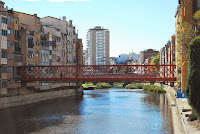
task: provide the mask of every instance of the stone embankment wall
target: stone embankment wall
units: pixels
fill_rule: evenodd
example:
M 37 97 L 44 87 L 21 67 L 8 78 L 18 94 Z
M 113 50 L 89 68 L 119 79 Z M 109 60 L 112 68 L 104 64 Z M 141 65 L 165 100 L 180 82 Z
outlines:
M 82 95 L 82 88 L 77 88 L 79 89 L 70 89 L 55 91 L 46 92 L 30 94 L 22 95 L 7 97 L 0 98 L 0 109 L 9 108 L 23 105 L 35 103 L 44 101 L 51 100 L 59 98 L 67 97 L 71 96 Z

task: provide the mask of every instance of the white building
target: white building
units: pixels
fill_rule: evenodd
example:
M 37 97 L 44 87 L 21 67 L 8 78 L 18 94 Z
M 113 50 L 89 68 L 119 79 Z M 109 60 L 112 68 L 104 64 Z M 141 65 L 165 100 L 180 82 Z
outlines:
M 88 65 L 109 65 L 109 49 L 110 51 L 109 44 L 110 44 L 109 37 L 109 31 L 108 29 L 104 29 L 98 26 L 97 26 L 92 29 L 89 29 L 87 37 L 87 44 L 88 58 L 86 58 L 88 61 Z

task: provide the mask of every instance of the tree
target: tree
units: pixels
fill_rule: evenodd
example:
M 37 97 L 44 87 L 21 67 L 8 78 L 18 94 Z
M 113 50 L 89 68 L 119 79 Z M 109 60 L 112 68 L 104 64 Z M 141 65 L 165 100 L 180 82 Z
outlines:
M 178 22 L 179 22 L 177 28 L 177 41 L 182 47 L 182 52 L 184 55 L 187 54 L 188 48 L 188 44 L 192 41 L 190 40 L 194 39 L 195 35 L 195 31 L 193 25 L 192 25 L 187 22 L 185 22 L 181 23 L 181 17 L 179 17 Z
M 154 60 L 153 58 L 150 64 L 151 65 L 159 65 L 160 57 L 160 52 L 157 56 L 155 56 Z M 158 71 L 159 68 L 157 67 L 151 67 L 151 71 L 153 72 Z
M 160 52 L 157 56 L 155 56 L 154 60 L 153 58 L 150 64 L 151 65 L 159 65 L 160 57 Z
M 199 116 L 200 114 L 200 106 L 200 89 L 199 91 L 200 84 L 199 80 L 200 72 L 200 54 L 199 56 L 200 50 L 200 35 L 193 40 L 192 41 L 189 46 L 189 72 L 187 80 L 187 92 L 188 100 L 189 104 L 193 107 L 198 114 Z
M 189 44 L 193 39 L 199 35 L 200 35 L 200 11 L 197 11 L 193 16 L 193 22 L 191 24 L 187 22 L 181 22 L 181 15 L 178 19 L 177 32 L 177 42 L 181 44 L 182 48 L 182 53 L 184 54 L 188 54 L 188 46 Z

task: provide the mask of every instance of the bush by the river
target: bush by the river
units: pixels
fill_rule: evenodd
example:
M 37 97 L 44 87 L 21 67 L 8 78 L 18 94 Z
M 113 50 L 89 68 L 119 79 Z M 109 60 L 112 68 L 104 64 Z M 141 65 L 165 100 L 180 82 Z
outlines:
M 154 85 L 144 85 L 143 88 L 144 91 L 148 91 L 160 93 L 166 93 L 166 92 L 163 87 L 161 87 Z
M 130 84 L 129 84 L 124 88 L 129 89 L 142 89 L 144 85 L 139 83 L 132 83 Z
M 104 82 L 103 82 L 99 83 L 98 83 L 95 85 L 96 89 L 105 89 L 113 87 L 108 83 Z
M 83 88 L 83 89 L 94 88 L 95 88 L 95 84 L 94 86 L 93 83 L 85 83 L 87 84 L 82 84 Z
M 117 83 L 119 82 L 115 82 L 113 85 L 113 87 L 118 88 L 123 88 L 124 84 L 123 82 Z

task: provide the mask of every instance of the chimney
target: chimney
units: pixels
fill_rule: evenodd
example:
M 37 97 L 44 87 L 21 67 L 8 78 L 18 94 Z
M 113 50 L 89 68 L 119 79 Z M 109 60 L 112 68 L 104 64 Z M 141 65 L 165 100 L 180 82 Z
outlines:
M 4 8 L 4 4 L 6 4 L 2 1 L 0 1 L 0 8 Z
M 62 18 L 65 22 L 66 20 L 66 16 L 63 16 Z

